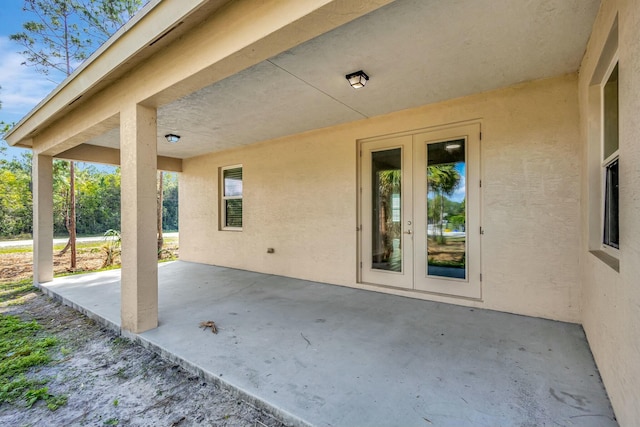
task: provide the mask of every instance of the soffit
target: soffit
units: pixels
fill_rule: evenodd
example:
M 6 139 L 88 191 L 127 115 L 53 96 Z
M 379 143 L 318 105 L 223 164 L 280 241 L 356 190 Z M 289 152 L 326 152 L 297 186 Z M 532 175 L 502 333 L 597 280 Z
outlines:
M 521 82 L 555 76 L 577 71 L 582 58 L 600 2 L 596 0 L 546 0 L 532 1 L 494 0 L 398 0 L 388 5 L 219 82 L 158 108 L 158 155 L 184 158 L 365 118 L 508 86 Z M 363 68 L 372 78 L 364 89 L 354 90 L 348 86 L 343 75 Z M 95 145 L 118 147 L 118 129 L 113 130 L 88 142 Z M 168 132 L 183 136 L 179 144 L 168 144 L 163 137 Z
M 164 49 L 173 41 L 182 37 L 189 28 L 195 26 L 231 0 L 185 0 L 181 2 L 165 2 L 160 9 L 161 0 L 150 0 L 140 11 L 101 46 L 68 77 L 15 125 L 4 136 L 11 145 L 20 142 L 19 146 L 31 146 L 31 138 L 44 128 L 67 114 L 71 106 L 78 107 L 87 100 L 130 72 L 141 63 Z

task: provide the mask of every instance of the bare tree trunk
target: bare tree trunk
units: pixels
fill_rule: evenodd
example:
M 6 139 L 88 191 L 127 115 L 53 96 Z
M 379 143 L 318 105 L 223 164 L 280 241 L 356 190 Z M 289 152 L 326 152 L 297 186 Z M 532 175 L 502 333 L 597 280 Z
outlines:
M 60 252 L 61 255 L 65 254 L 68 250 L 71 250 L 70 270 L 75 271 L 77 267 L 76 235 L 76 208 L 75 185 L 75 164 L 72 160 L 69 164 L 69 182 L 70 186 L 68 196 L 68 203 L 67 212 L 65 220 L 65 225 L 69 234 L 69 239 L 66 245 Z
M 70 216 L 69 239 L 70 246 L 71 252 L 71 256 L 70 269 L 75 271 L 77 266 L 76 251 L 76 208 L 75 185 L 75 162 L 70 161 L 69 167 L 70 173 Z
M 70 270 L 75 271 L 77 266 L 76 251 L 76 208 L 75 185 L 75 161 L 69 161 L 69 173 L 70 187 L 69 202 L 70 208 L 69 221 L 69 225 L 68 229 L 69 233 L 69 240 L 68 245 L 71 251 Z M 70 54 L 70 48 L 69 43 L 70 39 L 68 27 L 69 12 L 66 4 L 63 8 L 64 22 L 64 48 L 66 63 L 66 73 L 68 77 L 72 72 Z
M 64 225 L 67 232 L 69 232 L 70 225 L 69 206 L 69 195 L 68 190 L 65 195 L 65 200 L 66 204 L 64 208 L 65 215 L 64 218 Z M 70 240 L 67 240 L 67 242 L 65 246 L 59 253 L 59 255 L 64 255 L 70 248 Z
M 157 205 L 157 243 L 158 259 L 161 259 L 164 240 L 163 239 L 163 176 L 163 172 L 159 170 L 158 175 Z
M 443 233 L 444 211 L 444 196 L 442 191 L 440 191 L 440 219 L 439 223 L 440 223 L 439 227 L 440 233 L 439 243 L 441 243 L 441 244 L 445 242 Z

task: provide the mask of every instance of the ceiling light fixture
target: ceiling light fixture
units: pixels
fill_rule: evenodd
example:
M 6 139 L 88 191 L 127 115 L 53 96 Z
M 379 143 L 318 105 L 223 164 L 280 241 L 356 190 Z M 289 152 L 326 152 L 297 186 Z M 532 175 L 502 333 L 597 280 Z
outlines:
M 169 133 L 165 135 L 166 140 L 170 143 L 177 143 L 180 139 L 181 137 L 178 135 Z
M 351 73 L 346 75 L 345 77 L 349 82 L 350 85 L 355 89 L 363 88 L 367 84 L 365 83 L 369 80 L 369 76 L 361 70 Z

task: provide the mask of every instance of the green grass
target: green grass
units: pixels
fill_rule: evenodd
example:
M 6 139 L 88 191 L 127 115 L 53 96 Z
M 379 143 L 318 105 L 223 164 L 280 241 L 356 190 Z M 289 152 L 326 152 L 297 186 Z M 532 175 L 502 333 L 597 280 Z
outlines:
M 105 243 L 102 241 L 97 241 L 95 242 L 77 242 L 76 244 L 76 248 L 77 250 L 86 249 L 99 248 Z M 66 243 L 62 243 L 60 244 L 56 244 L 53 246 L 54 252 L 58 252 L 62 250 L 66 245 Z
M 98 269 L 86 270 L 79 269 L 75 271 L 70 272 L 70 271 L 58 273 L 55 273 L 54 276 L 55 278 L 62 277 L 78 275 L 83 274 L 99 272 L 117 269 L 118 269 L 122 268 L 120 264 L 115 264 L 115 265 L 99 268 Z
M 29 253 L 33 250 L 32 246 L 14 246 L 10 247 L 0 248 L 0 254 L 23 253 Z M 100 248 L 104 243 L 103 241 L 98 241 L 94 242 L 77 242 L 76 246 L 77 250 L 86 249 Z M 58 252 L 62 250 L 66 245 L 66 243 L 59 244 L 55 244 L 53 247 L 54 252 Z
M 49 393 L 46 378 L 39 377 L 33 370 L 46 365 L 52 362 L 51 353 L 59 350 L 61 354 L 66 355 L 71 351 L 61 346 L 56 338 L 43 332 L 36 321 L 24 321 L 16 316 L 0 314 L 0 405 L 7 403 L 17 404 L 29 408 L 39 401 L 44 401 L 49 410 L 55 410 L 67 403 L 67 397 Z M 24 303 L 26 295 L 39 291 L 33 287 L 32 278 L 11 282 L 0 282 L 0 306 L 8 306 Z M 103 241 L 79 243 L 77 247 L 83 250 L 99 250 L 104 245 Z M 0 249 L 0 254 L 32 252 L 32 247 L 13 247 Z M 118 425 L 120 420 L 114 419 L 107 420 L 106 425 Z M 119 264 L 95 271 L 100 271 L 120 268 Z M 58 251 L 63 248 L 65 244 L 55 245 L 54 250 Z M 165 239 L 165 243 L 177 242 L 177 238 Z M 173 260 L 165 259 L 161 262 Z M 114 406 L 118 404 L 116 399 Z M 70 274 L 86 273 L 80 272 Z
M 32 246 L 17 246 L 11 247 L 0 248 L 0 254 L 25 253 L 29 253 L 33 250 Z M 90 242 L 78 242 L 76 246 L 77 250 L 82 250 L 86 249 L 93 250 L 100 250 L 105 243 L 105 241 L 101 240 L 100 241 Z M 62 243 L 60 244 L 55 244 L 53 247 L 54 252 L 59 252 L 65 247 L 66 243 Z M 169 238 L 164 239 L 165 244 L 170 244 L 178 242 L 178 238 L 174 237 Z
M 22 297 L 34 291 L 34 287 L 31 279 L 25 279 L 17 282 L 5 283 L 0 283 L 0 303 L 8 303 L 5 305 L 13 305 L 20 302 Z
M 48 364 L 51 360 L 51 354 L 58 342 L 56 338 L 43 333 L 39 324 L 34 321 L 24 321 L 15 316 L 0 314 L 0 403 L 19 403 L 29 408 L 39 400 L 44 401 L 50 410 L 55 410 L 66 403 L 67 397 L 50 394 L 46 385 L 48 380 L 28 375 L 32 369 Z M 18 282 L 0 283 L 0 302 L 4 305 L 14 305 L 23 302 L 26 295 L 35 291 L 31 279 L 26 279 Z
M 15 247 L 8 247 L 0 248 L 0 254 L 24 253 L 29 253 L 33 250 L 31 246 L 19 246 Z
M 66 403 L 67 397 L 50 394 L 46 386 L 47 380 L 43 378 L 35 378 L 27 374 L 35 367 L 46 365 L 51 362 L 51 352 L 58 342 L 55 337 L 42 333 L 40 325 L 35 321 L 24 321 L 15 316 L 0 314 L 0 403 L 20 403 L 30 409 L 38 400 L 43 400 L 50 410 L 55 410 Z M 0 289 L 5 289 L 8 285 L 2 284 Z

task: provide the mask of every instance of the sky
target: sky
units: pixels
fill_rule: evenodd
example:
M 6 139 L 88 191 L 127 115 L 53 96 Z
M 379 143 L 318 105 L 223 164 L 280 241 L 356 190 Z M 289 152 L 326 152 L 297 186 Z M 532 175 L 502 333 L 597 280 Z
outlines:
M 455 164 L 455 168 L 459 173 L 461 178 L 460 182 L 456 188 L 450 199 L 457 202 L 461 202 L 465 199 L 466 195 L 466 162 L 459 162 Z
M 56 84 L 50 81 L 44 76 L 38 73 L 31 67 L 21 65 L 24 60 L 20 53 L 20 46 L 9 39 L 10 35 L 21 31 L 23 23 L 31 19 L 30 15 L 22 10 L 24 0 L 2 0 L 2 7 L 0 7 L 0 62 L 0 100 L 2 104 L 0 111 L 0 120 L 9 123 L 16 123 L 32 109 L 55 88 Z M 9 158 L 19 155 L 26 150 L 11 147 L 3 156 Z M 2 140 L 1 145 L 6 147 L 7 143 Z
M 52 72 L 50 76 L 46 76 L 37 72 L 34 67 L 22 64 L 26 61 L 21 53 L 24 47 L 9 39 L 10 35 L 22 32 L 24 22 L 38 19 L 31 13 L 23 10 L 24 0 L 1 0 L 0 13 L 0 73 L 0 122 L 11 123 L 16 123 L 26 115 L 58 85 L 63 80 L 65 76 L 60 73 L 56 75 Z M 9 158 L 18 156 L 27 150 L 9 147 L 5 140 L 0 140 L 0 146 L 8 148 L 4 154 L 0 154 L 0 158 Z

